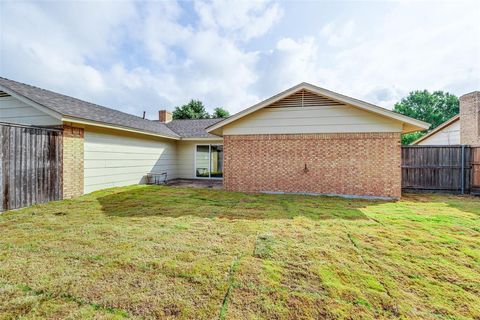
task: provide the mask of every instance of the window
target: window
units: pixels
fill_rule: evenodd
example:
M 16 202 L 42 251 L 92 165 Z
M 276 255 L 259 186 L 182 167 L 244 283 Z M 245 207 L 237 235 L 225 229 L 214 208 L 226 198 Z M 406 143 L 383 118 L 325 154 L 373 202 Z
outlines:
M 223 178 L 223 145 L 196 145 L 195 164 L 195 170 L 197 178 Z

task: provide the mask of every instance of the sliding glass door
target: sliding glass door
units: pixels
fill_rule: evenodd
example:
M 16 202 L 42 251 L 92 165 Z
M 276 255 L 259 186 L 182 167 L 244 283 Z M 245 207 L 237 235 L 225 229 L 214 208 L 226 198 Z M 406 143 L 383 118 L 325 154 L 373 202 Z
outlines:
M 197 178 L 223 178 L 223 145 L 196 145 L 195 162 L 195 173 Z

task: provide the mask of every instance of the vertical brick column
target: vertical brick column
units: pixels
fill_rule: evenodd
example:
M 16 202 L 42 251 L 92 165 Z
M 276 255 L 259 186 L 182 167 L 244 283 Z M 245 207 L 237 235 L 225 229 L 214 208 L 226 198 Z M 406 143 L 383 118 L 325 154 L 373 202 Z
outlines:
M 480 130 L 479 126 L 480 116 L 480 91 L 476 91 L 464 95 L 460 97 L 460 140 L 461 144 L 476 145 L 480 145 Z
M 64 126 L 63 137 L 63 195 L 64 199 L 75 197 L 83 194 L 84 184 L 84 129 L 68 126 Z

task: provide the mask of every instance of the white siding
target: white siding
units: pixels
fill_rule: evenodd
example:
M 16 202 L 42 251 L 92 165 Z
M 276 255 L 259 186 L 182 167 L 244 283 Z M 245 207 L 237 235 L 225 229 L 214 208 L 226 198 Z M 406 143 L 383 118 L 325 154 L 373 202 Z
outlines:
M 219 139 L 217 140 L 199 140 L 191 141 L 185 140 L 181 141 L 177 141 L 177 177 L 185 179 L 195 179 L 195 149 L 197 144 L 223 144 L 223 139 Z
M 456 121 L 445 127 L 423 140 L 418 143 L 418 145 L 453 145 L 460 144 L 460 121 Z
M 224 127 L 222 132 L 225 135 L 260 134 L 287 134 L 310 133 L 337 133 L 360 132 L 402 132 L 402 123 L 398 121 L 392 120 L 351 106 L 343 105 L 336 105 L 334 106 L 283 107 L 264 108 Z
M 0 97 L 0 122 L 14 123 L 18 124 L 35 125 L 41 126 L 46 125 L 61 125 L 62 122 L 39 110 L 26 104 L 15 98 L 11 96 L 5 97 Z
M 118 131 L 96 129 L 89 127 L 85 129 L 84 154 L 84 192 L 86 193 L 105 188 L 143 183 L 145 175 L 149 172 L 167 172 L 168 179 L 176 178 L 176 145 L 174 140 L 156 138 L 133 134 L 122 133 Z

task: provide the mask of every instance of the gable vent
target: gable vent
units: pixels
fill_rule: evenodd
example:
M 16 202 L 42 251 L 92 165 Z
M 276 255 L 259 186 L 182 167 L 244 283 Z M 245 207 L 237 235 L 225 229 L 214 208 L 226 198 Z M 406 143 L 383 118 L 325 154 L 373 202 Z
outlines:
M 2 97 L 6 97 L 11 96 L 9 94 L 3 91 L 0 91 L 0 99 Z
M 306 90 L 301 90 L 291 95 L 272 104 L 268 107 L 276 108 L 281 107 L 304 107 L 325 106 L 329 106 L 344 105 L 344 104 L 324 96 L 318 95 Z

